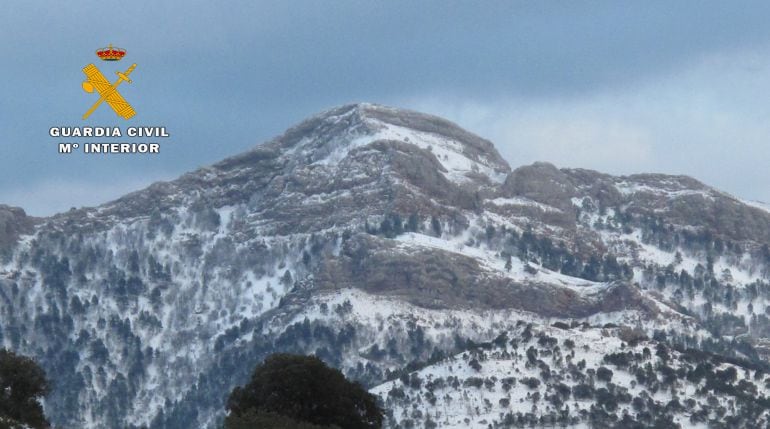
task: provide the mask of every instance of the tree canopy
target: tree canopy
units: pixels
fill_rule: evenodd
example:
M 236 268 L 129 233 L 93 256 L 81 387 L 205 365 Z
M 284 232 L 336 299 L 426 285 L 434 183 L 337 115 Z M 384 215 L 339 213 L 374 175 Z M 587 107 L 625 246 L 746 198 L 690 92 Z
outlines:
M 48 384 L 46 380 L 45 373 L 32 359 L 18 355 L 5 349 L 0 349 L 0 429 L 6 429 L 26 427 L 37 429 L 43 429 L 49 427 L 39 400 L 48 392 Z
M 225 429 L 243 429 L 255 427 L 283 427 L 315 429 L 328 428 L 361 429 L 378 429 L 382 427 L 383 415 L 374 397 L 358 384 L 347 380 L 341 372 L 328 366 L 317 357 L 282 354 L 274 354 L 256 367 L 248 384 L 234 389 L 228 400 L 229 415 L 225 423 Z M 299 426 L 297 422 L 308 423 L 308 426 Z M 273 422 L 268 425 L 264 421 Z
M 227 417 L 225 425 L 226 429 L 254 429 L 259 428 L 282 429 L 338 429 L 338 426 L 321 426 L 310 423 L 301 422 L 291 418 L 274 413 L 266 412 L 259 412 L 252 409 L 241 415 L 237 415 L 233 414 Z

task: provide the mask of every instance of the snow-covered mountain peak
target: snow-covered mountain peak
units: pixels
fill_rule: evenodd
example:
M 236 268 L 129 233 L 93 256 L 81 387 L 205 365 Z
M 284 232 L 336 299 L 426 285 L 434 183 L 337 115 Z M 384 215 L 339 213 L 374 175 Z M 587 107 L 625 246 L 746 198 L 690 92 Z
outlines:
M 501 183 L 510 169 L 491 143 L 462 129 L 456 125 L 441 118 L 412 111 L 365 103 L 360 103 L 333 108 L 313 117 L 288 130 L 279 140 L 285 156 L 294 162 L 315 166 L 335 167 L 355 150 L 377 142 L 393 142 L 405 145 L 410 145 L 429 152 L 436 158 L 447 178 L 456 183 L 462 183 L 482 175 L 492 182 Z
M 442 118 L 368 103 L 336 107 L 306 120 L 272 140 L 236 156 L 94 208 L 75 210 L 45 219 L 30 219 L 19 209 L 0 206 L 0 340 L 4 347 L 35 357 L 53 377 L 54 390 L 45 405 L 53 422 L 68 427 L 218 428 L 227 392 L 271 352 L 313 353 L 371 387 L 434 362 L 439 372 L 474 348 L 473 344 L 492 341 L 503 332 L 525 334 L 515 320 L 547 328 L 536 352 L 556 357 L 552 336 L 569 349 L 601 341 L 607 351 L 623 352 L 632 339 L 653 338 L 647 348 L 665 343 L 747 360 L 768 373 L 763 363 L 770 350 L 770 214 L 684 176 L 640 175 L 617 177 L 593 171 L 537 163 L 511 170 L 491 143 Z M 533 401 L 532 419 L 548 416 L 532 388 L 509 398 L 504 386 L 481 384 L 495 396 L 496 405 L 476 401 L 487 393 L 470 391 L 450 423 L 445 412 L 440 427 L 487 427 L 494 415 L 517 411 L 513 401 Z M 538 363 L 518 358 L 505 344 L 497 344 L 488 376 L 532 382 Z M 580 421 L 560 406 L 566 422 L 586 423 L 596 418 L 582 413 L 607 395 L 579 397 Z M 395 415 L 391 423 L 413 419 L 412 404 L 385 398 Z M 543 361 L 573 377 L 566 359 Z M 607 339 L 608 329 L 634 333 L 631 339 Z M 467 381 L 476 390 L 478 369 L 469 366 Z M 564 386 L 543 382 L 542 396 Z M 401 395 L 391 382 L 381 395 Z M 430 400 L 429 394 L 415 390 L 405 394 Z M 616 391 L 606 381 L 595 392 Z M 629 380 L 622 387 L 644 396 Z M 432 419 L 444 402 L 431 403 Z

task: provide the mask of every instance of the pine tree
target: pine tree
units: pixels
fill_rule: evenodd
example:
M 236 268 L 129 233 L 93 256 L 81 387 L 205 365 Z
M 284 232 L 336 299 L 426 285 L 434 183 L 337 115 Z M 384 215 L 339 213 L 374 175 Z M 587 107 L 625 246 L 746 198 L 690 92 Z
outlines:
M 442 227 L 440 222 L 434 215 L 431 220 L 431 226 L 435 235 L 439 237 L 441 236 L 442 232 Z
M 276 354 L 269 357 L 256 368 L 248 384 L 234 389 L 228 401 L 229 415 L 224 429 L 237 429 L 249 427 L 305 427 L 303 426 L 290 426 L 291 420 L 313 424 L 306 429 L 313 429 L 317 427 L 338 427 L 348 429 L 378 429 L 382 427 L 383 415 L 374 397 L 359 385 L 346 380 L 342 373 L 329 367 L 317 357 L 282 354 Z M 289 419 L 283 426 L 248 426 L 243 420 L 270 419 L 278 419 L 264 413 L 273 413 Z
M 0 428 L 4 423 L 8 428 L 25 427 L 36 429 L 44 429 L 49 427 L 39 400 L 49 392 L 48 384 L 43 370 L 31 358 L 23 357 L 4 349 L 0 349 L 0 401 Z

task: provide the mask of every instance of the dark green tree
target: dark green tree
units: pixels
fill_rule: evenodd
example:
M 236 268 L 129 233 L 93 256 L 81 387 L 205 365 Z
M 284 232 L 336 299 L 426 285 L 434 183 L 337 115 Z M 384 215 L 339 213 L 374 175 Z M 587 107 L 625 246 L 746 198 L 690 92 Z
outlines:
M 257 412 L 252 409 L 241 415 L 232 414 L 225 419 L 225 428 L 230 429 L 256 429 L 260 428 L 281 429 L 338 429 L 338 426 L 322 426 L 301 422 L 275 413 Z
M 32 359 L 18 355 L 5 349 L 0 349 L 0 429 L 13 429 L 27 427 L 38 429 L 43 429 L 49 427 L 39 400 L 48 392 L 48 385 L 44 372 Z
M 414 213 L 413 213 L 409 216 L 408 220 L 407 231 L 415 232 L 420 230 L 421 225 L 420 224 L 420 219 L 418 215 Z
M 436 236 L 440 237 L 442 233 L 442 227 L 441 223 L 438 218 L 435 217 L 435 216 L 431 218 L 431 226 L 433 231 Z M 769 249 L 768 254 L 770 255 L 770 251 Z M 769 257 L 768 255 L 768 260 L 770 260 L 770 256 Z
M 227 406 L 230 413 L 225 424 L 225 429 L 239 429 L 251 426 L 243 426 L 244 419 L 257 417 L 264 418 L 263 413 L 274 413 L 300 422 L 309 423 L 323 427 L 350 429 L 378 429 L 382 427 L 383 414 L 374 397 L 358 384 L 346 380 L 341 372 L 328 366 L 321 360 L 313 356 L 303 356 L 284 354 L 274 354 L 257 366 L 248 384 L 242 387 L 236 387 L 229 397 Z M 252 426 L 256 427 L 274 427 L 272 426 Z

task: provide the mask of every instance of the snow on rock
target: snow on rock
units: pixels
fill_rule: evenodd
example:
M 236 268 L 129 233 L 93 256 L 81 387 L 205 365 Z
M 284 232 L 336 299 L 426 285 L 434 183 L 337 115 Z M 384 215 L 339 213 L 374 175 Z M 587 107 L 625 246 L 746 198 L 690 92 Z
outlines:
M 714 361 L 708 356 L 690 352 L 678 352 L 630 332 L 612 328 L 603 329 L 583 326 L 539 327 L 522 321 L 517 328 L 500 336 L 488 345 L 477 346 L 373 388 L 371 392 L 379 397 L 386 406 L 389 416 L 387 427 L 473 428 L 533 426 L 582 428 L 591 427 L 627 427 L 661 425 L 665 422 L 683 427 L 706 428 L 717 422 L 732 421 L 733 427 L 762 427 L 770 421 L 770 410 L 755 410 L 756 402 L 767 402 L 769 394 L 763 373 L 755 368 Z

